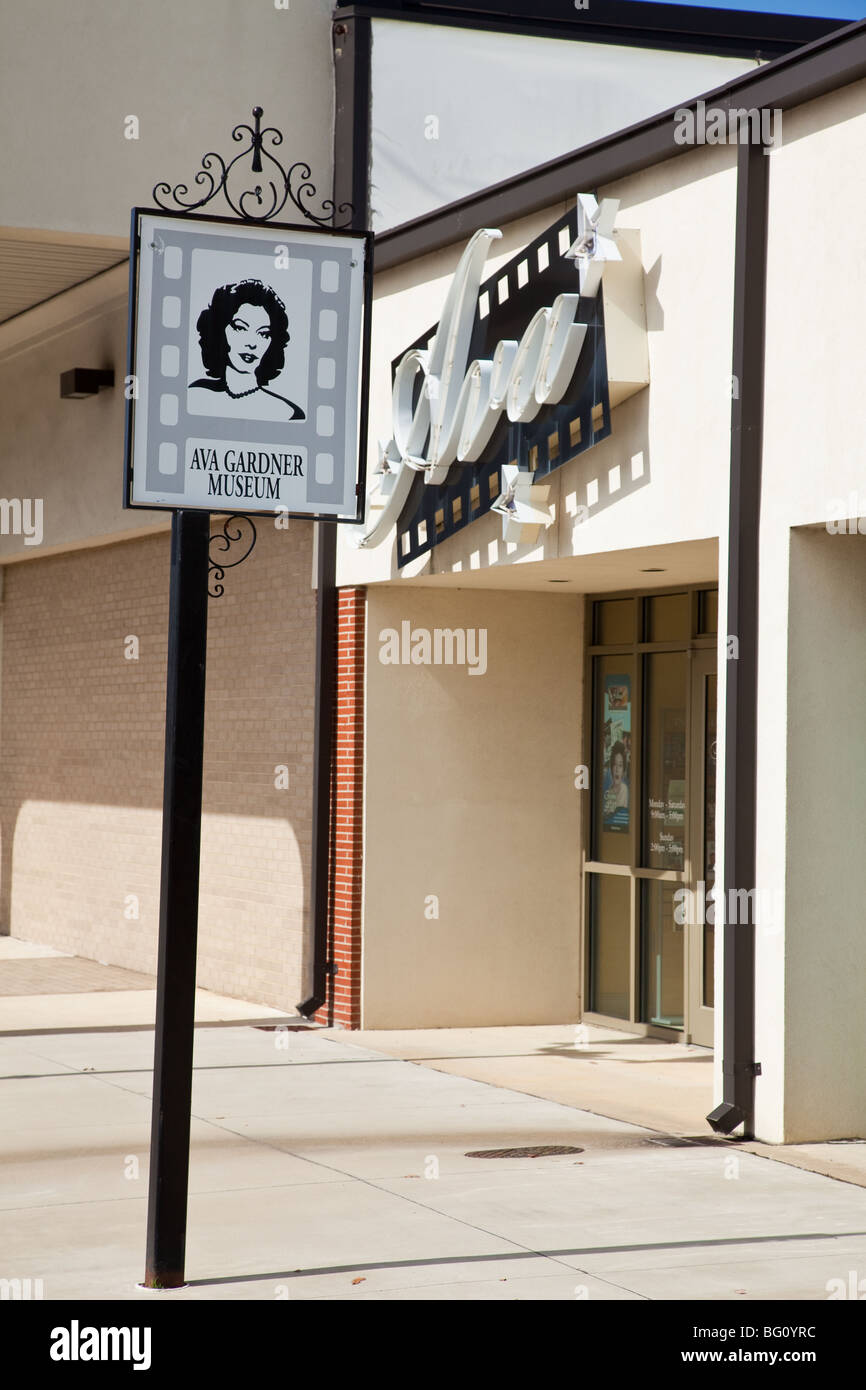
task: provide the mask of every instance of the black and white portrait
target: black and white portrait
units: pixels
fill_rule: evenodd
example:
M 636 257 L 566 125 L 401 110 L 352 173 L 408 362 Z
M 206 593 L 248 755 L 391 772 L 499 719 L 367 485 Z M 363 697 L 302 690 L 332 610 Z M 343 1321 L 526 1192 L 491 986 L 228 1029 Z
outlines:
M 231 403 L 236 403 L 238 416 L 267 420 L 302 420 L 306 418 L 303 407 L 272 385 L 283 373 L 286 361 L 286 348 L 291 336 L 288 312 L 281 298 L 271 287 L 256 278 L 216 287 L 209 303 L 198 315 L 196 329 L 204 374 L 189 383 L 190 409 L 197 413 L 207 413 L 213 409 L 215 392 L 220 398 L 220 414 L 229 414 Z

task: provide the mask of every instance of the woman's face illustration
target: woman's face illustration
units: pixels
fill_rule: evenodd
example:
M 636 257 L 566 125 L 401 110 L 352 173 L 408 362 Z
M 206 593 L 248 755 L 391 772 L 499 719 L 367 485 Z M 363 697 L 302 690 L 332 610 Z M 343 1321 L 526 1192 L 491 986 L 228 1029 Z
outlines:
M 270 344 L 271 338 L 270 318 L 266 308 L 245 303 L 240 305 L 225 330 L 228 349 L 228 359 L 232 369 L 241 374 L 254 374 Z
M 622 755 L 618 753 L 611 759 L 611 774 L 612 784 L 618 788 L 622 782 L 624 774 L 624 768 Z

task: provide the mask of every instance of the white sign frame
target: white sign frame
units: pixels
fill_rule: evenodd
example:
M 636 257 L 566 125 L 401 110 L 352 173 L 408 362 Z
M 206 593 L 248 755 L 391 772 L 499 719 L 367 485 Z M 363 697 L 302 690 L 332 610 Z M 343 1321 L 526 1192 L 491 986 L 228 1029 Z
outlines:
M 372 280 L 372 234 L 136 208 L 132 210 L 124 500 L 124 508 L 190 510 L 247 515 L 280 515 L 357 524 L 363 520 L 366 497 L 365 474 Z

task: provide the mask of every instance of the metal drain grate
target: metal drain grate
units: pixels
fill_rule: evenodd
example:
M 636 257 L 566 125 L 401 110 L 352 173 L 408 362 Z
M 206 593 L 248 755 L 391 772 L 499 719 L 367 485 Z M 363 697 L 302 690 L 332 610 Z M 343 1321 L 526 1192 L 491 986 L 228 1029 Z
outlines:
M 267 1024 L 257 1025 L 253 1024 L 254 1029 L 258 1031 L 275 1032 L 313 1032 L 317 1031 L 317 1026 L 308 1024 L 292 1025 L 294 1024 Z
M 466 1157 L 491 1159 L 500 1158 L 529 1158 L 577 1154 L 584 1152 L 583 1148 L 571 1146 L 557 1145 L 543 1145 L 512 1148 L 471 1151 L 465 1154 Z
M 730 1147 L 730 1140 L 709 1135 L 692 1137 L 663 1135 L 654 1136 L 642 1141 L 652 1145 L 672 1148 L 693 1147 Z

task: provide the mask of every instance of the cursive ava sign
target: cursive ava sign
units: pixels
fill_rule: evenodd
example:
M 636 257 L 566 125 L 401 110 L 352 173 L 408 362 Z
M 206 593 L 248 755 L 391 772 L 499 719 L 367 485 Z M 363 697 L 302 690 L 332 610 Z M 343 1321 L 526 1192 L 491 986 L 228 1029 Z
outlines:
M 519 340 L 504 337 L 495 343 L 488 355 L 468 359 L 480 311 L 479 292 L 489 249 L 503 234 L 494 228 L 476 231 L 460 258 L 436 329 L 426 347 L 412 346 L 397 363 L 392 386 L 391 437 L 382 450 L 365 527 L 354 534 L 358 546 L 377 546 L 401 515 L 416 476 L 423 472 L 425 484 L 443 485 L 453 465 L 472 464 L 483 458 L 501 420 L 526 425 L 545 408 L 561 401 L 571 383 L 585 343 L 588 325 L 577 320 L 581 299 L 595 299 L 606 261 L 620 260 L 612 229 L 619 201 L 579 195 L 576 239 L 560 254 L 574 263 L 574 288 L 534 311 Z

